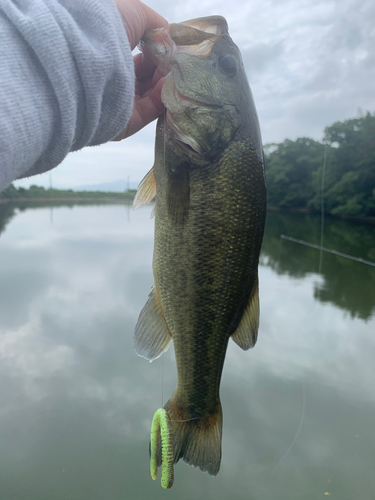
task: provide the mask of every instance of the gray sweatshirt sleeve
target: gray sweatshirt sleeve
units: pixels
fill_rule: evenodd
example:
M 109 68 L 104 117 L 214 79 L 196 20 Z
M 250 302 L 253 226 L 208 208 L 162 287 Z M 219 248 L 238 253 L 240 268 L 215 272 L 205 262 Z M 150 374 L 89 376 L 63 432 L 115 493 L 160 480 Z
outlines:
M 125 126 L 131 115 L 134 90 L 134 70 L 130 47 L 120 16 L 113 0 L 0 0 L 0 190 L 8 186 L 13 180 L 47 171 L 58 165 L 70 151 L 74 151 L 89 145 L 101 144 L 115 137 Z

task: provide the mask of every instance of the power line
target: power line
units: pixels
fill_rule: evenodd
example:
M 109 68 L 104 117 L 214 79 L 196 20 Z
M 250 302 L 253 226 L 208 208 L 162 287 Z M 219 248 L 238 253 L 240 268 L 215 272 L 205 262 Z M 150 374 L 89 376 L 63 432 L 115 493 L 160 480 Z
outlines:
M 313 244 L 297 239 L 288 236 L 282 235 L 281 234 L 281 238 L 313 248 L 342 257 L 355 261 L 368 265 L 375 267 L 375 263 L 368 261 L 365 260 L 361 258 L 357 258 L 337 251 L 325 248 L 318 245 Z

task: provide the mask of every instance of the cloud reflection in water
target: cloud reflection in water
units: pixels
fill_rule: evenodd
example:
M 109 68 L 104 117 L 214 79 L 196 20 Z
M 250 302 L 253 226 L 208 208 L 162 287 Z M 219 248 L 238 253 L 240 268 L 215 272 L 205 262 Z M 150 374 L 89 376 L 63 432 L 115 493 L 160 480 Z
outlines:
M 2 482 L 7 500 L 81 499 L 162 498 L 163 492 L 148 476 L 148 436 L 153 412 L 174 392 L 176 375 L 173 347 L 160 359 L 151 364 L 133 354 L 132 333 L 139 313 L 145 302 L 153 281 L 151 272 L 153 228 L 149 207 L 129 214 L 126 206 L 105 206 L 54 208 L 52 225 L 49 208 L 22 211 L 7 223 L 0 238 L 0 312 Z M 374 397 L 374 320 L 351 315 L 333 302 L 316 301 L 316 289 L 323 286 L 325 278 L 313 269 L 296 276 L 275 272 L 275 257 L 269 249 L 277 240 L 270 224 L 260 271 L 261 324 L 258 342 L 253 351 L 243 352 L 231 341 L 224 368 L 221 394 L 224 412 L 223 461 L 218 478 L 214 479 L 182 464 L 176 467 L 175 493 L 182 499 L 199 498 L 309 499 L 322 497 L 327 490 L 340 499 L 370 499 L 375 487 L 372 470 L 375 459 L 373 427 Z M 289 453 L 279 462 L 292 443 L 301 421 L 305 393 L 305 411 L 299 435 Z

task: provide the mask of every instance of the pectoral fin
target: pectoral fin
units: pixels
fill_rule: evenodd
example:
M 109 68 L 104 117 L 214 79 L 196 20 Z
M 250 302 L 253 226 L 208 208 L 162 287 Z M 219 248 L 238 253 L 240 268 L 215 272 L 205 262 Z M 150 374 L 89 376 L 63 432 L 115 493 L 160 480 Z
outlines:
M 133 202 L 133 209 L 135 210 L 144 205 L 148 204 L 152 201 L 156 194 L 156 181 L 154 171 L 154 166 L 150 170 L 142 180 L 138 186 L 136 195 Z
M 137 354 L 151 361 L 157 358 L 166 351 L 172 338 L 165 321 L 155 288 L 154 287 L 150 294 L 147 302 L 141 312 L 135 329 L 134 338 L 134 348 Z
M 258 281 L 258 276 L 257 276 L 251 293 L 250 298 L 239 325 L 231 338 L 244 350 L 247 350 L 251 348 L 255 345 L 257 338 L 259 323 L 259 304 Z

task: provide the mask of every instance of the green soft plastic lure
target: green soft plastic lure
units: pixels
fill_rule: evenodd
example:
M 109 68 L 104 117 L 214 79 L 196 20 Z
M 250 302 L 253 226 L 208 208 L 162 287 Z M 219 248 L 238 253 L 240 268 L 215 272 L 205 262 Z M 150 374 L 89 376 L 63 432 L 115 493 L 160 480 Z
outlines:
M 173 444 L 172 427 L 169 415 L 167 413 L 162 407 L 155 412 L 152 423 L 151 429 L 150 452 L 150 470 L 152 479 L 157 479 L 158 459 L 158 450 L 161 436 L 162 453 L 161 476 L 161 486 L 166 489 L 168 489 L 172 487 L 174 479 L 173 454 Z

